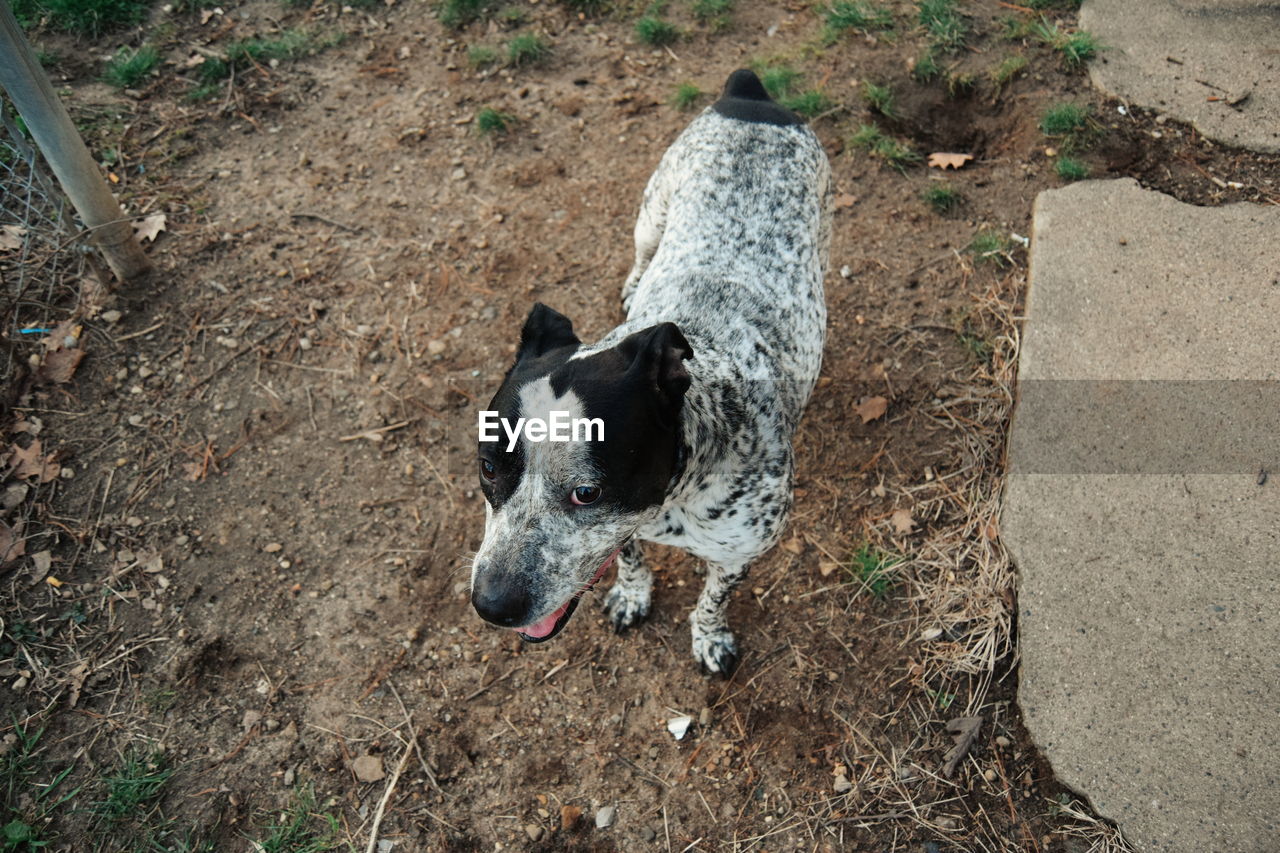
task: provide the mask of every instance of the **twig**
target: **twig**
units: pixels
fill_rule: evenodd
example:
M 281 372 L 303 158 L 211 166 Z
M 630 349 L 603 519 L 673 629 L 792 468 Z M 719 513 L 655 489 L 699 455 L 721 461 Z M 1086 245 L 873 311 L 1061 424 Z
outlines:
M 165 321 L 160 321 L 145 329 L 115 338 L 115 342 L 119 343 L 142 336 L 159 329 L 165 325 Z
M 511 667 L 505 674 L 496 678 L 474 691 L 464 699 L 464 702 L 468 702 L 476 698 L 481 695 L 496 684 L 504 680 L 513 674 L 519 665 Z
M 345 436 L 339 437 L 338 441 L 347 442 L 364 438 L 376 442 L 383 441 L 383 434 L 404 428 L 416 422 L 416 419 L 399 422 L 395 424 L 368 430 Z
M 380 825 L 384 815 L 385 809 L 411 753 L 414 751 L 412 745 L 405 745 L 401 758 L 390 779 L 376 809 L 370 829 L 369 841 L 365 853 L 375 853 Z
M 357 233 L 363 230 L 357 226 L 351 226 L 316 213 L 304 211 L 300 211 L 291 214 L 291 219 L 301 219 L 303 218 L 316 220 L 349 232 Z
M 187 390 L 185 396 L 189 397 L 245 354 L 261 345 L 282 330 L 291 321 L 285 320 L 255 341 L 243 347 L 205 377 L 194 384 Z

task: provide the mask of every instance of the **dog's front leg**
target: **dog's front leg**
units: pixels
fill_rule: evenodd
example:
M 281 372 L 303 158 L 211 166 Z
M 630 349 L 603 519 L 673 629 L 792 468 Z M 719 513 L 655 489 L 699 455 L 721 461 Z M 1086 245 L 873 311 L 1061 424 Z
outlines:
M 643 620 L 650 612 L 653 581 L 652 572 L 644 563 L 638 542 L 633 539 L 622 548 L 617 557 L 617 579 L 604 598 L 603 607 L 616 632 L 622 632 Z
M 695 608 L 689 615 L 691 629 L 693 657 L 700 663 L 705 672 L 728 678 L 737 666 L 738 653 L 735 639 L 727 624 L 727 606 L 733 590 L 747 575 L 747 563 L 733 565 L 708 562 L 706 581 Z

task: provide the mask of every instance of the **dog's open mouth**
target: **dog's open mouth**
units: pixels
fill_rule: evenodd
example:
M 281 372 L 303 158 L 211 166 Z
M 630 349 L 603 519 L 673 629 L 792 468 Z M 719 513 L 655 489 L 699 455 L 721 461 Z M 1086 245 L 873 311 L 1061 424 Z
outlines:
M 538 643 L 549 640 L 557 635 L 563 628 L 575 610 L 581 597 L 593 587 L 613 564 L 620 549 L 613 552 L 586 584 L 567 601 L 546 617 L 534 624 L 515 629 L 521 638 L 527 642 Z

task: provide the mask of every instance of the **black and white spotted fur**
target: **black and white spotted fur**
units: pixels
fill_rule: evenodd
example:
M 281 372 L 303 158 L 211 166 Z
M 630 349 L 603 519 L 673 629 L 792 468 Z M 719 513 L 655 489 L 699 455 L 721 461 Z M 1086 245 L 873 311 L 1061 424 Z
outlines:
M 650 611 L 652 580 L 636 542 L 643 540 L 681 547 L 707 563 L 706 582 L 690 618 L 693 656 L 709 671 L 726 677 L 737 663 L 737 645 L 726 621 L 726 602 L 752 562 L 778 540 L 792 503 L 792 438 L 820 369 L 826 317 L 823 289 L 830 234 L 830 164 L 816 137 L 795 115 L 771 101 L 753 72 L 739 70 L 730 77 L 721 99 L 691 123 L 665 154 L 648 184 L 635 231 L 636 260 L 622 291 L 628 319 L 593 345 L 581 345 L 566 317 L 536 304 L 524 327 L 517 359 L 490 406 L 508 418 L 540 416 L 558 409 L 604 419 L 604 442 L 559 444 L 523 442 L 509 454 L 504 443 L 480 443 L 481 483 L 488 502 L 485 536 L 473 563 L 473 602 L 484 619 L 507 627 L 534 626 L 532 640 L 549 639 L 563 627 L 579 597 L 616 558 L 618 576 L 603 605 L 615 628 L 623 631 Z

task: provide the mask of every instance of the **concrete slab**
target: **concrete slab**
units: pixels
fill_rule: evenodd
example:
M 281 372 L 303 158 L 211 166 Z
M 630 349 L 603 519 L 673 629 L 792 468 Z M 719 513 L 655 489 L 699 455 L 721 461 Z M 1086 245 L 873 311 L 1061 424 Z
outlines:
M 1268 0 L 1085 0 L 1079 15 L 1080 26 L 1095 35 L 1107 48 L 1090 65 L 1091 79 L 1100 89 L 1137 104 L 1163 111 L 1192 124 L 1211 139 L 1268 153 L 1280 151 L 1280 5 Z
M 1280 824 L 1280 739 L 1275 735 L 1280 696 L 1280 333 L 1280 208 L 1237 205 L 1221 208 L 1194 208 L 1125 181 L 1087 182 L 1043 193 L 1036 202 L 1029 297 L 1001 532 L 1019 569 L 1020 702 L 1031 734 L 1062 781 L 1087 796 L 1101 815 L 1114 819 L 1139 851 L 1275 852 Z

